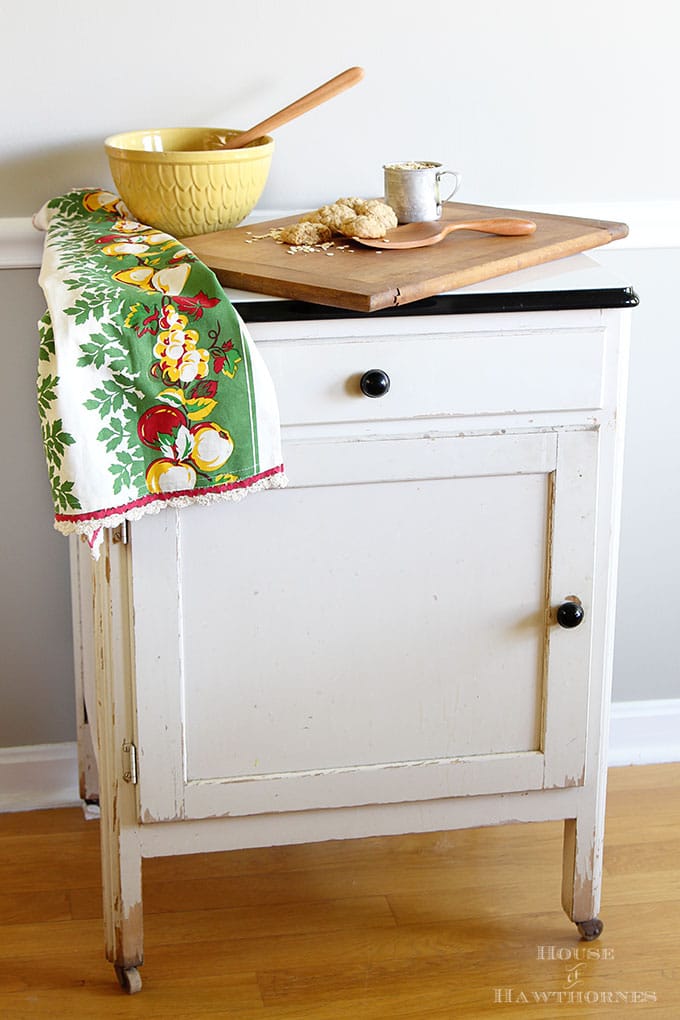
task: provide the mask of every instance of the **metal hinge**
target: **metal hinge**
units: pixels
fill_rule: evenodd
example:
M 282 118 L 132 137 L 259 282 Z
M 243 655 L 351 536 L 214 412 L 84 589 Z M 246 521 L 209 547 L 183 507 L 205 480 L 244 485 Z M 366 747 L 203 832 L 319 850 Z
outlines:
M 116 528 L 112 529 L 112 542 L 115 544 L 122 544 L 126 545 L 128 542 L 128 530 L 127 521 L 123 520 Z
M 131 741 L 124 740 L 122 745 L 123 763 L 123 778 L 125 782 L 132 784 L 137 784 L 138 779 L 137 762 L 137 750 L 135 745 Z

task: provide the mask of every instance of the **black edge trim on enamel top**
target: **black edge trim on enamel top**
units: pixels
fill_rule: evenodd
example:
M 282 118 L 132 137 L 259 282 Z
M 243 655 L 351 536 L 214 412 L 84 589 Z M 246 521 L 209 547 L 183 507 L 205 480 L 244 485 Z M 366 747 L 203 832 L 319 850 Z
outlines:
M 469 294 L 465 295 L 444 294 L 412 302 L 405 305 L 369 312 L 363 312 L 294 300 L 233 302 L 245 323 L 264 322 L 305 321 L 327 319 L 402 317 L 425 315 L 477 314 L 509 312 L 553 311 L 604 308 L 627 308 L 639 305 L 639 298 L 631 287 L 604 289 L 515 293 Z

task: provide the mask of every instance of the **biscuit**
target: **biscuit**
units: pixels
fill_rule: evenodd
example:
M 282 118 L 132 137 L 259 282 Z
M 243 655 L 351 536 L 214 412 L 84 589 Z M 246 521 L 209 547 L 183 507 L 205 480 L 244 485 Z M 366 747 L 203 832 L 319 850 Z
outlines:
M 281 228 L 278 232 L 278 239 L 288 244 L 297 245 L 313 245 L 322 243 L 330 240 L 332 236 L 331 228 L 322 222 L 306 221 L 301 221 L 290 226 Z
M 397 218 L 392 208 L 378 199 L 363 199 L 356 197 L 339 198 L 334 204 L 326 205 L 303 217 L 302 222 L 326 224 L 336 235 L 379 238 L 388 230 L 397 226 Z

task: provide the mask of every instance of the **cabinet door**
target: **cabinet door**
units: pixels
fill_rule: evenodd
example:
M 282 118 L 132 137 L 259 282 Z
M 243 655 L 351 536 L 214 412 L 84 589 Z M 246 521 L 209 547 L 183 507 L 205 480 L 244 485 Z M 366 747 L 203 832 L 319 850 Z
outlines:
M 291 487 L 252 495 L 241 503 L 167 511 L 134 524 L 131 538 L 141 818 L 149 821 L 437 798 L 578 784 L 582 781 L 587 714 L 597 439 L 595 430 L 500 435 L 313 440 L 288 443 L 285 452 Z M 574 595 L 585 607 L 585 621 L 573 631 L 555 626 L 554 607 Z

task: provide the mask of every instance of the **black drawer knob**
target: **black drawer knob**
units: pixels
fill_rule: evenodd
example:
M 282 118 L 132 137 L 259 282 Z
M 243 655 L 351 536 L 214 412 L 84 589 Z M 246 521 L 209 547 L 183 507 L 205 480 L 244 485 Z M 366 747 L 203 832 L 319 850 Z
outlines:
M 390 390 L 390 379 L 386 372 L 380 369 L 373 369 L 365 372 L 360 379 L 360 387 L 363 394 L 368 397 L 373 398 L 383 397 Z
M 557 610 L 557 621 L 560 626 L 564 628 L 569 629 L 579 626 L 583 620 L 585 615 L 583 607 L 578 601 L 569 600 L 560 605 Z

